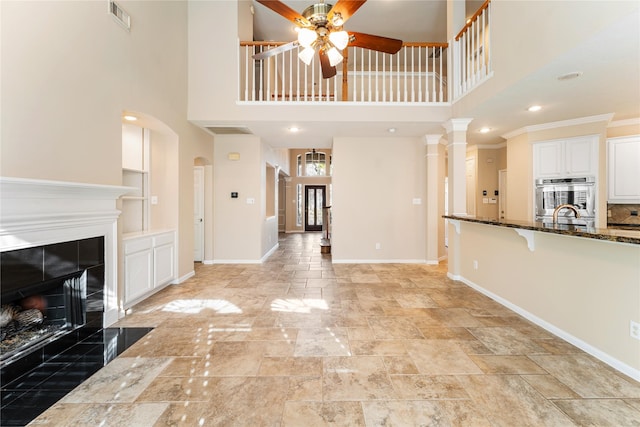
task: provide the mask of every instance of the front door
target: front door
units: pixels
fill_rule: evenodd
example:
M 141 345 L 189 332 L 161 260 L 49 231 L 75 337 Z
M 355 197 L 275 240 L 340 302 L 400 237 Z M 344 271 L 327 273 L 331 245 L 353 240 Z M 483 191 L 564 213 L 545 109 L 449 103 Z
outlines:
M 325 195 L 326 186 L 322 185 L 323 186 L 305 186 L 305 231 L 322 231 L 323 209 L 326 200 Z

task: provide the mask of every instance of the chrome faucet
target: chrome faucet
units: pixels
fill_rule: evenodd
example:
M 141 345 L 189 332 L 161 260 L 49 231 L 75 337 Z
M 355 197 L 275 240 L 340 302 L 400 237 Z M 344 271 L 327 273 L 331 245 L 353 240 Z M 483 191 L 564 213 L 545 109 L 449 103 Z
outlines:
M 566 208 L 571 210 L 575 213 L 575 218 L 580 218 L 580 214 L 579 212 L 574 205 L 570 204 L 561 204 L 554 209 L 553 216 L 553 223 L 557 223 L 558 215 L 559 211 Z

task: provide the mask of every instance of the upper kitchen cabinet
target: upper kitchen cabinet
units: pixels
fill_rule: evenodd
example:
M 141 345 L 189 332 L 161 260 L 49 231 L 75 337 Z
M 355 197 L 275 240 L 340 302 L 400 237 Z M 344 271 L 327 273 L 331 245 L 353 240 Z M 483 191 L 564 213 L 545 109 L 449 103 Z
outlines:
M 593 177 L 597 176 L 598 142 L 598 135 L 587 136 L 534 143 L 533 149 L 534 175 L 534 179 L 545 178 L 584 177 L 588 176 Z
M 607 140 L 608 192 L 608 202 L 613 203 L 630 203 L 635 204 L 640 203 L 640 135 L 624 137 L 612 138 Z

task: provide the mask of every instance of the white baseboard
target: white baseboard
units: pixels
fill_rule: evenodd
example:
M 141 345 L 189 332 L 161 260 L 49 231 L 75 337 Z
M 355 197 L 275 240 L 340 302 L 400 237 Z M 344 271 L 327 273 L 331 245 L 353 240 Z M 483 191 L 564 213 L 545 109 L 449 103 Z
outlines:
M 387 263 L 406 264 L 427 264 L 427 260 L 403 259 L 390 259 L 386 260 L 376 259 L 332 259 L 332 263 L 337 264 L 383 264 Z
M 275 252 L 279 247 L 279 243 L 276 243 L 261 259 L 260 261 L 261 263 L 267 260 L 269 256 Z
M 214 260 L 203 260 L 202 263 L 204 265 L 212 265 L 214 264 Z
M 639 382 L 640 380 L 640 370 L 636 369 L 595 347 L 570 334 L 565 331 L 527 311 L 505 299 L 485 289 L 471 281 L 460 276 L 453 276 L 448 273 L 447 276 L 452 279 L 461 281 L 467 285 L 520 315 L 549 332 L 570 343 L 615 369 Z
M 259 259 L 255 260 L 241 259 L 236 260 L 232 259 L 223 259 L 219 260 L 213 260 L 213 264 L 260 264 L 263 262 Z
M 195 275 L 195 271 L 193 270 L 191 271 L 179 278 L 178 278 L 171 282 L 171 284 L 180 284 L 184 282 Z

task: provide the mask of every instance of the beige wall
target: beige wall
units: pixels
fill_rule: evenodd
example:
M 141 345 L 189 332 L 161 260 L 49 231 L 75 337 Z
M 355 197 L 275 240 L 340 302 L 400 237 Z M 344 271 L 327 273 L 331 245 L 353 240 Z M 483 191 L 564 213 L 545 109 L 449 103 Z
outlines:
M 176 200 L 162 199 L 175 204 L 177 218 L 163 219 L 162 223 L 173 222 L 178 229 L 178 277 L 189 275 L 193 270 L 193 171 L 193 159 L 199 156 L 212 158 L 211 137 L 187 121 L 187 4 L 183 2 L 123 2 L 123 7 L 132 17 L 132 29 L 128 33 L 106 13 L 106 3 L 102 2 L 1 2 L 2 78 L 2 100 L 0 173 L 5 176 L 117 185 L 121 185 L 122 139 L 121 115 L 123 111 L 141 112 L 163 123 L 177 136 L 178 146 L 172 161 L 178 177 L 173 184 L 180 183 L 180 190 Z
M 334 262 L 344 262 L 357 260 L 375 262 L 425 262 L 425 208 L 426 199 L 424 178 L 425 149 L 423 140 L 410 138 L 334 138 L 333 151 L 333 217 L 332 258 Z M 413 199 L 421 199 L 421 205 L 413 204 Z M 376 243 L 380 243 L 380 249 L 376 249 Z
M 247 135 L 219 135 L 215 137 L 213 175 L 214 191 L 214 262 L 256 262 L 261 258 L 262 242 L 262 226 L 264 219 L 263 199 L 261 181 L 264 174 L 264 166 L 261 161 L 261 144 L 258 137 Z M 229 160 L 227 155 L 232 152 L 240 154 L 240 160 Z M 238 192 L 238 198 L 231 198 L 231 192 Z M 253 199 L 254 203 L 250 205 L 246 199 Z
M 548 329 L 622 370 L 640 377 L 640 342 L 629 336 L 630 320 L 640 322 L 640 246 L 538 232 L 534 232 L 534 251 L 530 251 L 524 238 L 519 236 L 514 229 L 460 221 L 459 240 L 450 239 L 450 265 L 459 264 L 458 278 L 473 286 L 478 287 Z M 473 261 L 477 261 L 478 268 L 474 269 Z

